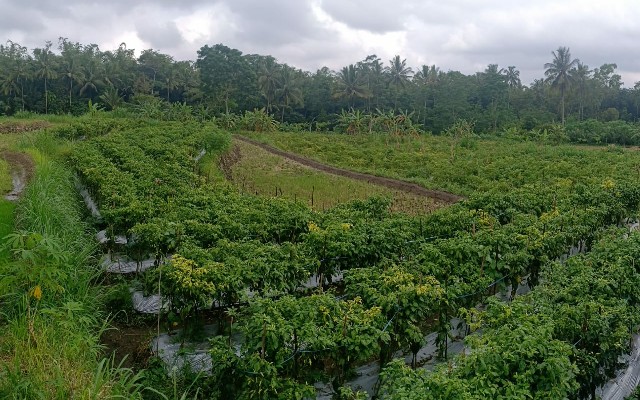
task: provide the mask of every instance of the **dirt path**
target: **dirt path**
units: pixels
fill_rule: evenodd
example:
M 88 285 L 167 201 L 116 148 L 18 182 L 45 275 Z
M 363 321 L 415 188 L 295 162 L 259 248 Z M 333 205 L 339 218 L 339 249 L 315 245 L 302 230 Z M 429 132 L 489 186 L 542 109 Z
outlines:
M 151 350 L 149 345 L 151 338 L 155 336 L 155 327 L 150 324 L 147 326 L 132 326 L 122 323 L 113 322 L 111 325 L 112 329 L 108 329 L 103 332 L 100 341 L 105 347 L 102 354 L 106 357 L 114 356 L 115 365 L 122 364 L 126 368 L 145 368 L 148 360 L 151 355 Z
M 449 203 L 453 203 L 462 200 L 463 197 L 447 192 L 427 189 L 416 184 L 400 180 L 372 175 L 353 171 L 335 167 L 292 153 L 286 152 L 268 145 L 240 135 L 234 135 L 235 139 L 257 146 L 269 152 L 321 171 L 332 174 L 347 177 L 352 179 L 364 181 L 389 188 L 419 195 L 440 200 Z
M 12 177 L 13 186 L 13 190 L 5 196 L 5 199 L 12 201 L 16 201 L 20 196 L 25 188 L 27 183 L 33 175 L 35 167 L 33 159 L 28 154 L 6 151 L 0 153 L 0 157 L 9 163 Z
M 240 161 L 242 156 L 241 153 L 240 148 L 236 143 L 230 150 L 221 156 L 219 162 L 219 166 L 223 174 L 227 180 L 232 181 L 233 177 L 232 170 L 234 165 Z

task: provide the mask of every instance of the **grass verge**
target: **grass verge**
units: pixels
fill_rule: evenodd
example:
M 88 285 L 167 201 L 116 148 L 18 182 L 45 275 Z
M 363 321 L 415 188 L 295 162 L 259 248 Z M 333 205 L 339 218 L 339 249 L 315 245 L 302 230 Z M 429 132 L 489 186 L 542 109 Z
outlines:
M 2 243 L 2 240 L 13 231 L 14 223 L 14 216 L 15 204 L 9 201 L 0 198 L 0 243 Z M 10 253 L 9 250 L 0 246 L 0 264 L 8 262 Z
M 9 164 L 4 160 L 0 157 L 0 194 L 4 195 L 4 194 L 9 192 L 12 188 L 12 179 Z
M 15 209 L 15 222 L 17 229 L 4 244 L 12 255 L 11 261 L 0 262 L 0 307 L 2 318 L 0 325 L 0 398 L 57 399 L 95 399 L 119 396 L 123 398 L 140 398 L 142 389 L 138 377 L 129 370 L 114 368 L 108 360 L 99 360 L 100 351 L 99 336 L 106 326 L 101 309 L 103 296 L 99 288 L 93 284 L 100 275 L 94 260 L 95 246 L 82 219 L 82 206 L 73 185 L 71 173 L 62 165 L 52 161 L 44 154 L 33 151 L 37 164 L 36 175 Z

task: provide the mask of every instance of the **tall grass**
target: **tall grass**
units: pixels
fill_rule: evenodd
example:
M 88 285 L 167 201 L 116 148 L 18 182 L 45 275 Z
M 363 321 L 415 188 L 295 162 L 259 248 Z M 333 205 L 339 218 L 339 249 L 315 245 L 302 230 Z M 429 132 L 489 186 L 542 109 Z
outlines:
M 0 194 L 2 195 L 8 192 L 12 189 L 12 178 L 10 172 L 8 163 L 0 157 Z
M 61 159 L 71 151 L 71 144 L 67 141 L 57 138 L 51 131 L 42 131 L 40 132 L 30 132 L 23 135 L 17 140 L 16 146 L 22 150 L 31 154 L 37 163 L 50 158 Z
M 99 342 L 100 334 L 106 327 L 101 309 L 103 297 L 99 287 L 94 284 L 100 275 L 94 259 L 95 247 L 87 226 L 82 219 L 82 205 L 73 185 L 72 175 L 62 164 L 52 161 L 42 152 L 34 150 L 32 154 L 37 163 L 36 173 L 15 210 L 16 233 L 12 234 L 9 243 L 14 258 L 9 262 L 0 263 L 0 316 L 0 398 L 53 399 L 69 399 L 140 398 L 141 388 L 139 377 L 124 369 L 114 369 L 107 360 L 99 360 L 102 348 Z
M 85 265 L 89 264 L 95 249 L 94 241 L 89 233 L 89 226 L 83 221 L 82 202 L 74 186 L 72 173 L 58 163 L 49 160 L 44 156 L 40 155 L 36 160 L 38 164 L 35 177 L 29 184 L 16 210 L 16 228 L 55 237 L 63 243 L 66 250 L 74 254 L 74 266 Z
M 13 203 L 0 198 L 0 243 L 2 243 L 2 239 L 12 231 L 14 222 L 13 213 L 15 207 Z M 12 189 L 12 180 L 8 163 L 0 157 L 0 197 Z M 9 252 L 0 248 L 0 263 L 5 262 L 8 258 Z
M 14 221 L 14 213 L 15 205 L 11 202 L 0 198 L 0 243 L 2 243 L 2 239 L 13 231 Z M 8 249 L 4 249 L 0 246 L 0 264 L 7 262 L 9 258 L 9 253 Z

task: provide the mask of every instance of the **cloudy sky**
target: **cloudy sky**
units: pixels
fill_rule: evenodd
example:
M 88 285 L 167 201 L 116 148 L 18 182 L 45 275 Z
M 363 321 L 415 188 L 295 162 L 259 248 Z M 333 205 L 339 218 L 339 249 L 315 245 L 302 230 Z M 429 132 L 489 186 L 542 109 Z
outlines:
M 205 44 L 221 43 L 248 53 L 270 54 L 282 62 L 310 71 L 326 66 L 335 70 L 364 59 L 368 54 L 377 54 L 385 63 L 397 53 L 415 70 L 423 64 L 435 64 L 443 70 L 458 70 L 468 75 L 483 70 L 490 62 L 503 67 L 514 65 L 520 70 L 523 84 L 543 76 L 543 64 L 552 60 L 551 52 L 561 46 L 570 47 L 572 55 L 592 68 L 608 63 L 616 63 L 627 87 L 640 80 L 640 0 L 305 0 L 40 0 L 0 0 L 0 41 L 13 40 L 31 49 L 62 37 L 85 44 L 96 43 L 104 50 L 114 49 L 123 42 L 137 51 L 150 48 L 173 55 L 177 60 L 197 59 L 197 50 Z

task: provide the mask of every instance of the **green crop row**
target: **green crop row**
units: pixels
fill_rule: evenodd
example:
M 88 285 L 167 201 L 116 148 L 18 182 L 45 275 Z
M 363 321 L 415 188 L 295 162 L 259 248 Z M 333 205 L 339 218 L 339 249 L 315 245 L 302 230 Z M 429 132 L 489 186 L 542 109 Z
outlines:
M 231 335 L 238 330 L 246 337 L 238 354 L 225 335 L 217 338 L 212 352 L 217 368 L 206 383 L 219 388 L 219 397 L 270 398 L 286 392 L 291 398 L 308 396 L 312 382 L 324 373 L 338 391 L 356 364 L 378 357 L 385 364 L 398 349 L 418 352 L 428 331 L 437 330 L 441 356 L 445 357 L 449 319 L 463 316 L 495 290 L 518 284 L 525 275 L 535 287 L 545 266 L 579 243 L 588 250 L 607 226 L 617 226 L 638 212 L 640 191 L 633 175 L 585 176 L 580 162 L 567 157 L 565 172 L 540 182 L 532 177 L 521 183 L 495 185 L 491 190 L 472 193 L 467 200 L 423 217 L 389 213 L 385 200 L 355 201 L 324 212 L 314 212 L 305 205 L 281 199 L 267 199 L 239 193 L 225 184 L 209 184 L 198 175 L 196 156 L 202 148 L 219 152 L 226 142 L 226 135 L 206 126 L 165 124 L 114 131 L 76 144 L 71 156 L 72 165 L 97 200 L 108 232 L 128 234 L 130 252 L 162 256 L 172 253 L 171 261 L 150 273 L 150 280 L 160 279 L 162 293 L 171 299 L 173 313 L 180 315 L 185 323 L 197 322 L 199 311 L 213 303 L 224 311 L 221 332 Z M 341 298 L 323 293 L 328 287 L 300 290 L 311 275 L 328 278 L 344 272 L 344 282 L 333 286 Z M 546 339 L 548 330 L 535 331 L 537 318 L 515 333 Z M 535 168 L 536 164 L 525 166 L 515 150 L 511 160 L 516 169 Z M 568 363 L 555 368 L 570 373 L 580 360 L 571 358 Z M 595 369 L 598 380 L 611 376 L 611 369 Z M 479 179 L 490 183 L 492 174 L 479 168 Z M 565 352 L 565 346 L 555 341 L 552 351 Z M 626 349 L 618 346 L 613 353 L 620 355 Z M 466 169 L 452 170 L 462 178 Z M 579 387 L 592 388 L 582 379 Z M 577 386 L 568 385 L 567 393 Z
M 477 192 L 507 191 L 533 184 L 578 183 L 601 183 L 605 178 L 626 179 L 639 176 L 640 152 L 616 146 L 610 147 L 584 147 L 572 145 L 559 145 L 555 146 L 504 139 L 486 139 L 473 137 L 458 141 L 446 136 L 423 136 L 392 142 L 384 135 L 347 135 L 312 133 L 254 133 L 244 132 L 247 136 L 285 150 L 336 166 L 377 175 L 402 179 L 417 183 L 427 188 L 445 190 L 461 195 L 470 196 Z
M 469 337 L 470 354 L 456 356 L 448 366 L 443 366 L 434 372 L 409 369 L 399 362 L 393 362 L 382 372 L 381 399 L 475 399 L 498 398 L 511 399 L 534 398 L 596 398 L 596 389 L 607 382 L 624 365 L 620 360 L 620 355 L 630 351 L 630 339 L 639 322 L 640 293 L 639 288 L 640 272 L 635 262 L 640 244 L 640 237 L 637 233 L 621 235 L 619 231 L 611 231 L 602 238 L 590 253 L 569 258 L 565 264 L 551 263 L 544 270 L 542 283 L 528 295 L 520 297 L 510 304 L 493 301 L 483 313 L 472 308 L 467 315 L 468 323 L 476 329 L 482 328 L 483 332 Z

